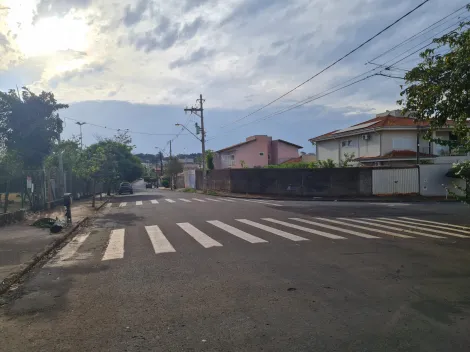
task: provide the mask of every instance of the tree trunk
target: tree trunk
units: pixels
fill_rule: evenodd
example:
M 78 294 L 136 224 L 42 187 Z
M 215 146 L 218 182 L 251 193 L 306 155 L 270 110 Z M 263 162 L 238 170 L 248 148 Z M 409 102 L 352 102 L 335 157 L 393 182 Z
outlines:
M 92 191 L 93 195 L 92 193 L 92 207 L 95 208 L 95 180 L 93 180 Z
M 6 187 L 4 201 L 4 207 L 3 212 L 6 213 L 7 213 L 8 207 L 9 189 L 10 185 L 10 180 L 8 180 L 6 184 Z

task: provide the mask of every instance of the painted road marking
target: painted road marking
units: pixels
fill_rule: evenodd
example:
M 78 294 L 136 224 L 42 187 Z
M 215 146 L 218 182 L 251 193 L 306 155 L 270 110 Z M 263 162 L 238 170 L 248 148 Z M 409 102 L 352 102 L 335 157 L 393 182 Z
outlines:
M 298 221 L 304 223 L 326 228 L 332 230 L 346 233 L 360 237 L 365 238 L 372 239 L 376 239 L 381 237 L 379 237 L 375 236 L 358 232 L 351 230 L 346 229 L 335 226 L 325 224 L 317 222 L 307 220 L 299 218 L 288 218 L 291 220 Z
M 116 229 L 111 231 L 110 238 L 105 252 L 102 258 L 103 261 L 107 260 L 120 259 L 124 258 L 124 243 L 125 229 Z
M 430 224 L 442 225 L 440 226 L 430 225 L 425 225 L 427 226 L 439 228 L 448 229 L 454 231 L 465 233 L 470 233 L 470 228 L 463 226 L 450 224 L 446 223 L 442 223 L 431 221 L 424 220 L 411 218 L 405 217 L 399 217 L 400 219 L 409 220 L 416 222 Z M 452 226 L 452 229 L 447 228 Z M 446 226 L 441 226 L 443 225 L 445 225 Z
M 344 237 L 316 230 L 289 223 L 277 220 L 270 218 L 264 218 L 261 220 L 263 220 L 279 224 L 284 226 L 289 227 L 307 232 L 314 234 L 332 239 L 347 239 Z
M 385 231 L 378 229 L 373 229 L 369 227 L 362 226 L 345 222 L 350 219 L 344 218 L 338 218 L 346 221 L 341 221 L 331 219 L 323 218 L 317 218 L 317 219 L 337 224 L 341 225 L 345 225 L 351 227 L 374 232 L 392 236 L 404 238 L 414 238 L 414 237 L 406 235 L 397 234 L 393 232 Z M 370 224 L 366 222 L 362 222 L 360 223 L 368 224 Z
M 144 203 L 141 201 L 136 201 L 136 205 L 141 205 Z
M 449 232 L 450 230 L 451 229 L 446 229 L 447 231 L 438 230 L 430 228 L 428 228 L 434 225 L 432 225 L 416 224 L 416 223 L 404 220 L 393 219 L 389 218 L 381 218 L 379 219 L 387 220 L 401 224 L 404 224 L 400 226 L 405 226 L 414 229 L 421 229 L 425 231 L 435 233 L 452 236 L 462 238 L 470 238 L 467 236 L 453 233 Z
M 439 238 L 441 239 L 446 237 L 429 234 L 411 230 L 409 230 L 397 227 L 398 226 L 404 226 L 390 221 L 377 219 L 367 218 L 363 218 L 363 220 L 382 223 L 386 224 L 390 224 L 394 226 L 395 227 L 380 225 L 382 224 L 374 224 L 374 226 L 378 226 L 383 228 L 387 228 L 393 230 L 399 230 L 402 232 L 411 233 L 416 235 L 434 238 Z M 352 219 L 351 219 L 351 221 L 357 221 Z
M 231 202 L 235 202 L 235 200 L 224 198 L 226 197 L 221 197 L 220 199 L 224 201 Z
M 175 203 L 175 201 L 171 199 L 164 199 L 168 202 L 171 203 Z
M 177 223 L 177 225 L 198 242 L 204 247 L 206 248 L 215 247 L 219 247 L 223 245 L 221 244 L 210 237 L 189 223 Z
M 72 241 L 71 241 L 61 249 L 55 258 L 53 258 L 51 262 L 46 265 L 46 267 L 55 267 L 60 266 L 66 261 L 73 257 L 77 251 L 83 243 L 88 237 L 90 233 L 78 234 Z
M 196 198 L 191 199 L 199 202 L 204 202 L 206 201 Z
M 150 202 L 153 204 L 158 204 L 160 203 L 156 200 L 151 200 Z
M 235 220 L 255 227 L 274 234 L 293 241 L 308 241 L 308 239 L 295 235 L 289 233 L 269 226 L 245 219 L 237 219 Z
M 283 205 L 279 204 L 263 201 L 258 200 L 254 200 L 242 199 L 240 197 L 240 200 L 248 202 L 251 202 L 260 204 L 276 206 L 281 206 Z
M 236 228 L 224 223 L 217 220 L 212 220 L 214 221 L 206 221 L 209 223 L 235 236 L 251 243 L 264 243 L 268 241 L 252 235 Z
M 182 198 L 178 199 L 184 202 L 192 202 L 190 200 Z
M 210 198 L 204 198 L 207 200 L 215 202 L 220 202 L 222 201 Z
M 145 226 L 145 228 L 150 239 L 153 247 L 156 254 L 163 253 L 177 252 L 174 248 L 157 225 L 152 225 L 154 226 Z
M 119 207 L 125 207 L 127 204 L 127 202 L 124 202 L 120 203 Z

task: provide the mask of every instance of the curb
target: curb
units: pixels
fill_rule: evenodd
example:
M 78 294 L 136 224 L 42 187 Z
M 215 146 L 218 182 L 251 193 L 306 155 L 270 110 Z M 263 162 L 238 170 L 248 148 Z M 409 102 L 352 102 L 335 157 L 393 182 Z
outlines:
M 71 237 L 76 230 L 86 221 L 90 218 L 86 217 L 80 221 L 76 224 L 66 233 L 64 235 L 45 247 L 40 253 L 35 255 L 27 262 L 21 265 L 19 270 L 8 275 L 0 284 L 0 295 L 6 292 L 11 286 L 19 281 L 23 275 L 24 275 L 32 269 L 33 269 L 36 264 L 58 247 L 70 237 Z

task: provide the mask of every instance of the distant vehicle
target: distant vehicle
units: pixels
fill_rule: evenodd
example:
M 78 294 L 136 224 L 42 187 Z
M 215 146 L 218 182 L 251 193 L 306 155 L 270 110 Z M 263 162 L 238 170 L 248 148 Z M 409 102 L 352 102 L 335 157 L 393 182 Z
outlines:
M 146 183 L 146 188 L 152 188 L 153 184 L 152 186 L 152 183 L 148 182 L 150 183 Z
M 127 193 L 133 194 L 133 190 L 132 185 L 128 182 L 122 182 L 120 185 L 118 193 L 120 194 Z

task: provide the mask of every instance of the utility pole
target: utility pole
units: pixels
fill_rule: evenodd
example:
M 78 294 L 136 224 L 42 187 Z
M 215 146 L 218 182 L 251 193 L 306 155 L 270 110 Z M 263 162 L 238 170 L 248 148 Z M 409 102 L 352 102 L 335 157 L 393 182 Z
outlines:
M 86 124 L 86 122 L 76 122 L 76 124 L 80 126 L 80 137 L 81 149 L 83 149 L 83 143 L 82 130 L 82 126 Z
M 207 190 L 206 189 L 206 172 L 205 139 L 205 133 L 203 111 L 203 104 L 205 101 L 202 96 L 202 94 L 200 94 L 200 98 L 195 101 L 199 103 L 199 108 L 193 107 L 189 108 L 185 108 L 184 111 L 187 112 L 193 113 L 200 117 L 201 119 L 201 136 L 202 152 L 202 156 L 203 178 L 203 191 Z
M 170 188 L 172 191 L 174 187 L 173 186 L 173 175 L 171 169 L 170 170 Z M 172 161 L 172 142 L 170 139 L 169 143 L 170 149 L 170 158 L 169 162 L 171 165 Z

